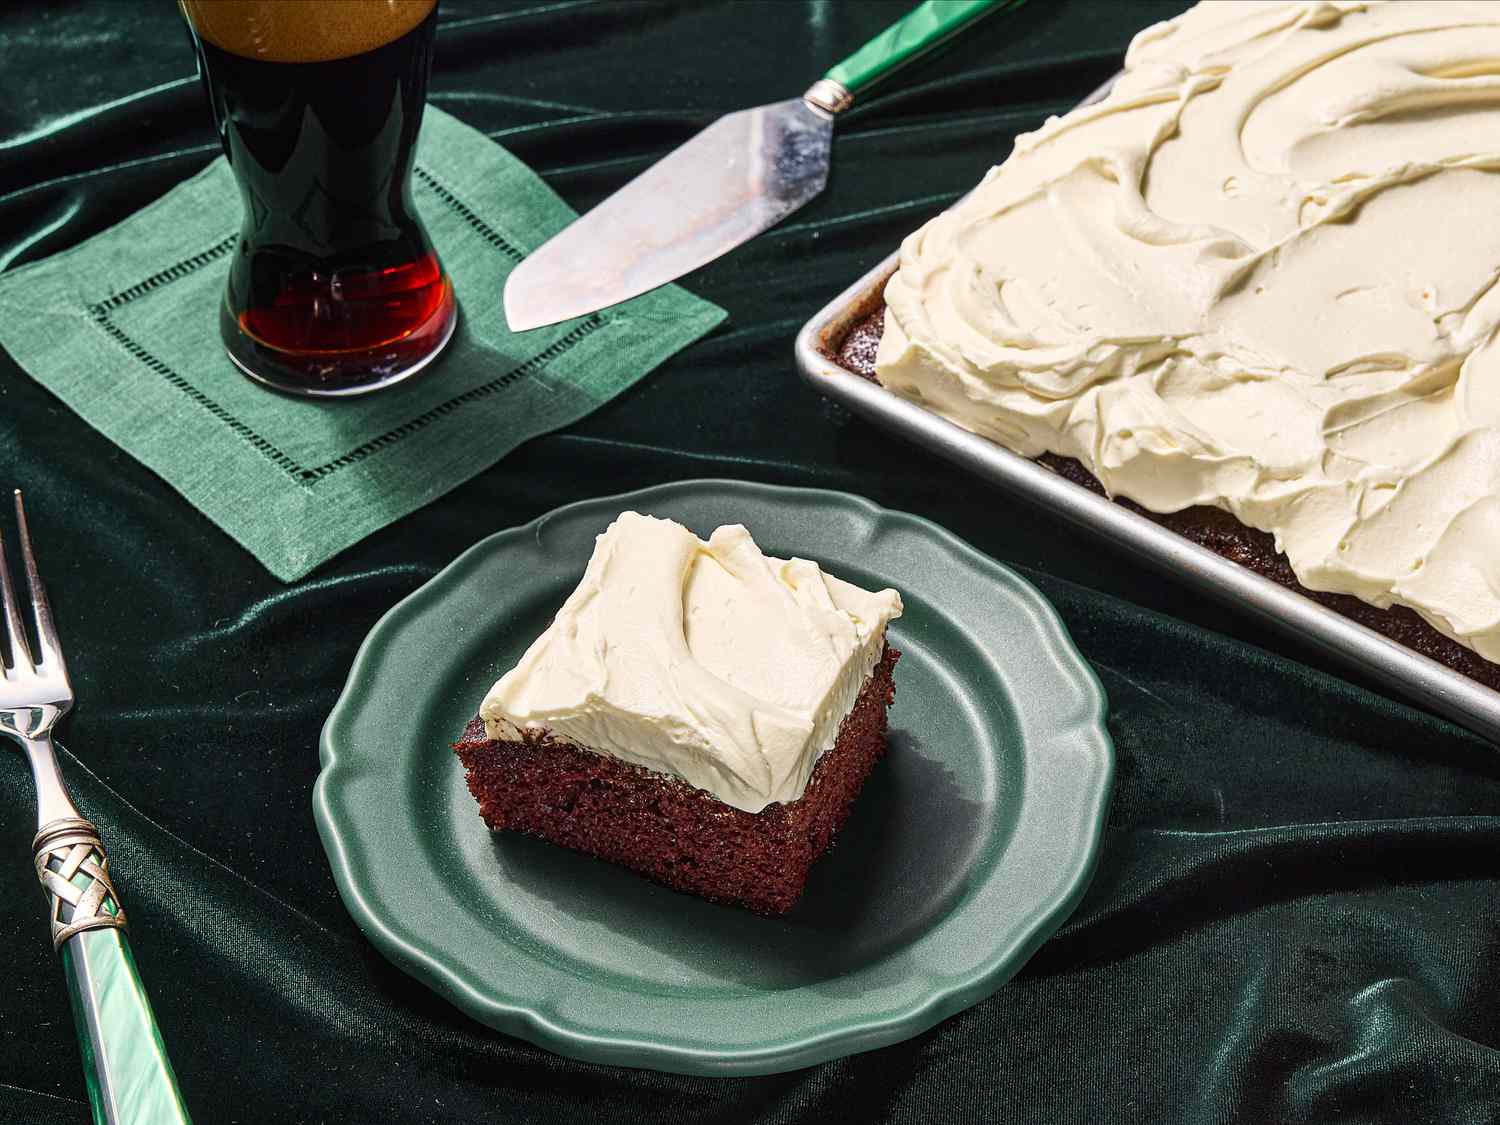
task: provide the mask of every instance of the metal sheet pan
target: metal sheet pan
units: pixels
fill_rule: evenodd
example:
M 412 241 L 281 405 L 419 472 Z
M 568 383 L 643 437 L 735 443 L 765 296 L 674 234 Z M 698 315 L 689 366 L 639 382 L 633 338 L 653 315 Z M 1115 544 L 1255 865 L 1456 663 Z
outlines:
M 810 385 L 865 417 L 936 452 L 986 480 L 1039 503 L 1071 521 L 1092 530 L 1215 597 L 1248 610 L 1284 630 L 1314 642 L 1326 652 L 1493 741 L 1500 741 L 1500 693 L 1219 555 L 1012 452 L 841 368 L 827 356 L 852 326 L 879 306 L 884 285 L 898 265 L 898 252 L 892 253 L 818 312 L 801 329 L 794 344 L 797 367 Z M 1106 95 L 1110 82 L 1079 104 L 1090 104 Z

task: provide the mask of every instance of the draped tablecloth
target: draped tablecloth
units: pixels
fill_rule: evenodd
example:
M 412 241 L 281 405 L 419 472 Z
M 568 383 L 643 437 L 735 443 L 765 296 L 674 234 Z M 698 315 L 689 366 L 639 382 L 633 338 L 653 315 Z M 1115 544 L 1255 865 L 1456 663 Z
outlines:
M 1312 650 L 1200 597 L 1038 508 L 1013 500 L 814 395 L 792 370 L 791 337 L 806 317 L 1008 153 L 1014 135 L 1069 107 L 1115 70 L 1131 34 L 1182 5 L 1035 0 L 1018 12 L 990 18 L 841 118 L 827 193 L 782 226 L 686 280 L 731 319 L 619 399 L 566 431 L 534 440 L 477 478 L 286 587 L 139 464 L 103 440 L 0 353 L 0 484 L 24 486 L 79 695 L 64 766 L 82 806 L 101 823 L 130 912 L 138 959 L 195 1119 L 203 1123 L 560 1121 L 1489 1122 L 1500 1115 L 1500 750 L 1327 664 Z M 1029 577 L 1054 601 L 1109 694 L 1119 778 L 1097 875 L 1078 912 L 1014 980 L 985 1002 L 905 1044 L 786 1075 L 742 1080 L 697 1079 L 571 1063 L 475 1024 L 381 958 L 355 928 L 336 893 L 309 811 L 319 732 L 364 634 L 383 612 L 477 539 L 573 499 L 710 474 L 848 490 L 934 519 Z M 512 5 L 444 0 L 431 99 L 512 150 L 583 210 L 722 112 L 791 95 L 903 11 L 905 2 L 540 2 Z M 0 10 L 0 266 L 35 260 L 113 224 L 205 165 L 218 150 L 174 3 L 60 0 Z M 33 794 L 19 754 L 0 758 L 0 1122 L 48 1125 L 89 1120 L 73 1027 L 28 859 Z

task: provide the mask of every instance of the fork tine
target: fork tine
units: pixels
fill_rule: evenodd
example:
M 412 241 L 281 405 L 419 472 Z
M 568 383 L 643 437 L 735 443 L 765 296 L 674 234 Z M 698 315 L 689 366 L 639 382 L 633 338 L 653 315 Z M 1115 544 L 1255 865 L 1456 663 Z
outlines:
M 0 612 L 9 646 L 10 667 L 29 670 L 31 666 L 30 652 L 25 639 L 20 613 L 5 551 L 4 536 L 0 533 Z
M 58 667 L 62 667 L 62 657 L 48 597 L 35 560 L 21 490 L 15 489 L 14 497 L 20 545 L 30 596 L 37 638 L 39 663 Z

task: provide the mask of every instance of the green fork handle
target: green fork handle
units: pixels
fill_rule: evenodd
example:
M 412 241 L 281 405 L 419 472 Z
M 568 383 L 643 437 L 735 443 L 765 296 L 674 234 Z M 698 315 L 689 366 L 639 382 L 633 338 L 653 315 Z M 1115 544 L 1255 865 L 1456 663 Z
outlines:
M 947 40 L 958 31 L 982 15 L 1021 0 L 926 0 L 912 11 L 825 73 L 824 80 L 837 84 L 852 97 Z
M 101 929 L 80 933 L 64 944 L 62 950 L 95 1125 L 189 1125 L 189 1119 L 124 930 Z
M 47 899 L 55 946 L 60 950 L 66 974 L 95 1125 L 191 1125 L 129 944 L 124 914 L 110 876 L 107 855 L 93 823 L 76 816 L 52 820 L 39 831 L 34 846 L 37 873 Z

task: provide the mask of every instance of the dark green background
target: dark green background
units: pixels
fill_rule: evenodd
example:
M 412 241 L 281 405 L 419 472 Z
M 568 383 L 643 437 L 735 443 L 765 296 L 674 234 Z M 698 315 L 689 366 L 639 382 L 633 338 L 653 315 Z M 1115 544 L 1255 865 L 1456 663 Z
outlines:
M 1038 1 L 989 21 L 843 118 L 828 192 L 789 222 L 686 282 L 732 314 L 725 326 L 579 426 L 529 444 L 478 478 L 285 588 L 148 472 L 92 432 L 0 355 L 0 483 L 26 487 L 80 700 L 64 765 L 85 810 L 102 825 L 132 917 L 136 951 L 189 1102 L 199 1123 L 737 1120 L 1490 1122 L 1500 1119 L 1500 752 L 1458 728 L 1342 680 L 1309 652 L 850 416 L 803 387 L 791 368 L 791 337 L 807 316 L 1006 153 L 1014 135 L 1067 108 L 1113 72 L 1131 33 L 1181 5 Z M 475 1025 L 382 960 L 353 927 L 336 894 L 309 812 L 318 731 L 365 631 L 391 605 L 481 536 L 581 497 L 705 474 L 836 487 L 933 518 L 1034 579 L 1057 605 L 1110 695 L 1120 774 L 1099 873 L 1079 912 L 1016 980 L 988 1001 L 909 1043 L 787 1076 L 720 1082 L 574 1065 Z M 587 207 L 724 110 L 789 96 L 904 10 L 905 3 L 444 3 L 432 100 L 516 151 L 577 207 Z M 0 265 L 36 259 L 105 228 L 203 166 L 217 151 L 175 6 L 167 0 L 81 0 L 0 8 Z M 70 1015 L 29 865 L 32 789 L 19 755 L 0 760 L 0 1121 L 71 1124 L 88 1118 Z

